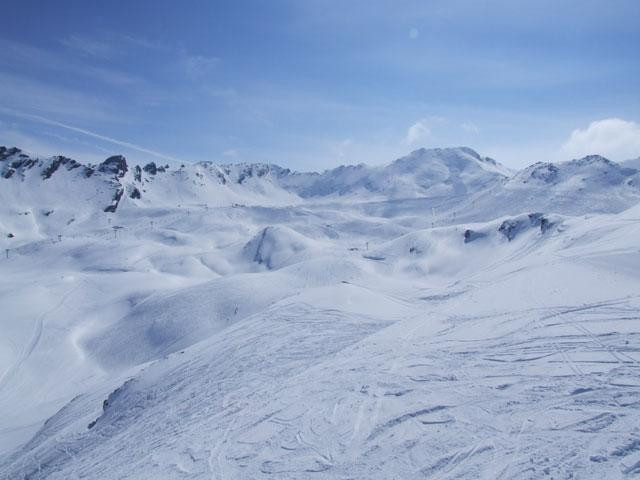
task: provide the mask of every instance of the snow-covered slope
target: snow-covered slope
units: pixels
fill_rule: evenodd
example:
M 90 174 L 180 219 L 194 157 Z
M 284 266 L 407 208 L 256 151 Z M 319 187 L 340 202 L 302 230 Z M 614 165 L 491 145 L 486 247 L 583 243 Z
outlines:
M 622 162 L 622 165 L 629 168 L 640 169 L 640 157 L 637 158 L 628 160 Z
M 487 220 L 496 216 L 520 213 L 533 210 L 574 215 L 593 213 L 610 213 L 619 212 L 634 205 L 640 201 L 640 171 L 612 162 L 601 156 L 594 155 L 575 160 L 555 164 L 551 163 L 537 163 L 517 173 L 504 182 L 499 188 L 488 189 L 463 206 L 456 209 L 462 219 L 477 218 Z
M 322 173 L 296 173 L 271 165 L 216 166 L 208 163 L 181 167 L 135 166 L 118 156 L 96 166 L 59 158 L 35 160 L 5 148 L 0 165 L 0 225 L 5 253 L 0 265 L 0 478 L 64 479 L 291 478 L 634 478 L 640 474 L 640 385 L 637 371 L 640 360 L 640 209 L 637 171 L 594 156 L 561 164 L 537 164 L 514 174 L 466 149 L 420 150 L 385 167 L 344 167 Z

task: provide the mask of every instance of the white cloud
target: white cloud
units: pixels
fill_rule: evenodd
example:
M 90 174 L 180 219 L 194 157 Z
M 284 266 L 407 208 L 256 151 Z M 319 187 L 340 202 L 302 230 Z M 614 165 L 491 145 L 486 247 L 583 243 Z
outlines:
M 464 131 L 477 135 L 479 134 L 479 128 L 474 124 L 470 122 L 466 122 L 461 124 L 461 127 Z
M 431 132 L 430 123 L 427 118 L 422 118 L 417 121 L 409 127 L 405 137 L 405 144 L 410 146 L 425 140 L 426 139 L 431 136 Z
M 238 156 L 238 151 L 235 149 L 228 149 L 224 151 L 223 150 L 222 155 L 226 157 L 237 158 Z
M 353 145 L 353 139 L 347 138 L 343 140 L 332 145 L 331 149 L 334 156 L 341 160 L 347 157 L 349 151 Z
M 617 118 L 609 118 L 591 122 L 587 128 L 574 130 L 562 147 L 562 152 L 572 158 L 577 158 L 592 154 L 599 154 L 616 161 L 620 161 L 640 156 L 640 125 L 633 122 Z

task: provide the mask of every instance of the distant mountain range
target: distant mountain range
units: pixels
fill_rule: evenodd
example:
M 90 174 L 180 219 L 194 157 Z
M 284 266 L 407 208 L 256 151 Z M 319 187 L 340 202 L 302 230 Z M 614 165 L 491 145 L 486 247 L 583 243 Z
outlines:
M 515 172 L 469 148 L 419 149 L 385 166 L 348 165 L 321 172 L 296 172 L 273 164 L 247 163 L 220 165 L 204 162 L 173 167 L 152 162 L 144 165 L 131 164 L 122 156 L 113 156 L 96 165 L 77 161 L 64 156 L 32 157 L 17 148 L 0 147 L 0 200 L 5 211 L 0 220 L 3 230 L 10 231 L 11 214 L 28 212 L 38 229 L 70 222 L 79 222 L 101 212 L 110 214 L 131 208 L 198 208 L 244 206 L 281 206 L 323 202 L 347 202 L 352 206 L 380 216 L 392 216 L 400 213 L 434 217 L 446 214 L 469 220 L 488 220 L 498 215 L 538 211 L 568 214 L 580 214 L 588 212 L 618 212 L 640 201 L 640 175 L 635 162 L 618 164 L 596 155 L 561 163 L 537 163 L 521 171 Z

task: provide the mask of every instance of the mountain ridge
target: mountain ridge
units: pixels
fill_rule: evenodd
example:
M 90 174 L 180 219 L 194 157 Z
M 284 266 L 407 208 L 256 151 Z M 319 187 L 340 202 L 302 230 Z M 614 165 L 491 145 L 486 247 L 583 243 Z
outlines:
M 0 147 L 0 182 L 5 185 L 0 194 L 5 205 L 27 210 L 61 208 L 65 203 L 70 211 L 78 207 L 75 201 L 79 199 L 87 203 L 82 207 L 111 214 L 125 207 L 163 207 L 193 205 L 219 207 L 239 205 L 272 206 L 298 205 L 307 202 L 371 202 L 444 198 L 459 208 L 466 206 L 467 212 L 475 209 L 476 204 L 485 206 L 486 210 L 503 209 L 503 213 L 523 213 L 523 209 L 548 210 L 561 193 L 563 198 L 594 197 L 597 211 L 617 211 L 640 200 L 640 174 L 637 169 L 613 162 L 599 155 L 594 155 L 559 163 L 539 162 L 519 171 L 514 171 L 468 147 L 418 149 L 385 165 L 344 165 L 321 172 L 299 172 L 270 163 L 217 164 L 209 161 L 172 167 L 149 162 L 144 165 L 130 162 L 122 155 L 110 156 L 99 164 L 85 163 L 60 155 L 45 158 L 29 156 L 18 148 Z M 504 204 L 515 204 L 521 211 L 504 210 Z

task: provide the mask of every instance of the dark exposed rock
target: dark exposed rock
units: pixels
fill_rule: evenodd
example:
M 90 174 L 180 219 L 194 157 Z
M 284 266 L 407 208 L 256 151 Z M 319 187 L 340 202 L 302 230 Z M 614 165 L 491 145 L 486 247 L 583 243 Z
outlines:
M 7 238 L 13 238 L 16 236 L 12 233 L 8 233 L 10 234 L 7 234 Z
M 15 147 L 8 148 L 4 146 L 0 146 L 0 161 L 3 161 L 10 157 L 11 157 L 17 154 L 20 155 L 24 155 L 21 150 Z
M 27 155 L 23 153 L 20 149 L 13 147 L 9 148 L 0 145 L 0 161 L 6 161 L 11 160 L 2 172 L 2 177 L 7 179 L 12 177 L 17 172 L 23 169 L 33 167 L 37 162 L 36 160 L 32 159 Z
M 128 170 L 127 162 L 124 156 L 120 155 L 116 155 L 108 158 L 103 162 L 99 166 L 97 170 L 103 173 L 112 174 L 119 178 L 123 177 Z
M 122 197 L 124 193 L 124 189 L 123 188 L 119 188 L 114 195 L 112 202 L 112 204 L 108 206 L 104 209 L 104 212 L 110 213 L 114 213 L 115 212 Z
M 129 195 L 131 199 L 140 199 L 141 197 L 141 193 L 139 189 L 135 187 L 134 186 Z
M 498 230 L 510 241 L 514 239 L 517 234 L 524 229 L 527 228 L 527 224 L 526 220 L 509 219 L 504 221 L 500 226 Z M 537 212 L 529 214 L 528 213 L 529 227 L 539 227 L 541 232 L 544 233 L 550 229 L 554 225 L 541 213 Z
M 147 163 L 143 168 L 143 170 L 151 175 L 156 175 L 157 171 L 157 167 L 154 161 L 149 163 Z
M 90 422 L 87 427 L 89 430 L 95 427 L 99 420 L 104 416 L 111 405 L 122 395 L 123 395 L 128 385 L 133 384 L 133 379 L 128 379 L 130 380 L 125 381 L 122 385 L 109 394 L 107 398 L 103 401 L 102 408 L 103 411 L 101 415 L 93 421 Z
M 16 169 L 16 170 L 21 168 L 26 169 L 32 168 L 37 162 L 36 160 L 32 159 L 25 155 L 21 154 L 20 154 L 18 160 L 13 161 L 10 165 L 12 168 Z
M 41 174 L 43 179 L 49 179 L 63 164 L 69 171 L 83 166 L 78 162 L 70 158 L 62 156 L 55 156 L 47 167 L 43 169 Z
M 87 178 L 91 177 L 94 173 L 95 171 L 93 168 L 85 166 L 84 169 L 84 176 Z
M 473 231 L 474 230 L 466 229 L 464 233 L 464 244 L 469 243 L 475 240 L 485 237 L 486 235 L 485 233 Z
M 158 173 L 159 172 L 165 172 L 168 168 L 169 170 L 169 166 L 168 164 L 164 166 L 156 166 L 155 162 L 151 162 L 147 164 L 143 167 L 144 171 L 152 175 L 154 175 Z
M 256 177 L 260 178 L 266 175 L 271 171 L 269 165 L 247 165 L 240 173 L 238 177 L 237 183 L 241 184 L 248 178 Z
M 539 226 L 542 233 L 544 233 L 550 229 L 554 225 L 545 217 L 544 217 L 542 213 L 530 213 L 528 217 L 532 226 Z
M 54 157 L 54 158 L 50 164 L 45 168 L 43 170 L 41 174 L 42 178 L 46 180 L 50 178 L 58 169 L 62 162 L 60 157 Z
M 138 165 L 137 164 L 134 168 L 134 180 L 140 182 L 141 182 L 142 176 L 142 170 L 140 166 Z
M 500 226 L 498 230 L 501 233 L 510 241 L 513 240 L 522 227 L 522 223 L 518 220 L 505 220 Z

